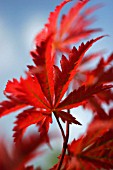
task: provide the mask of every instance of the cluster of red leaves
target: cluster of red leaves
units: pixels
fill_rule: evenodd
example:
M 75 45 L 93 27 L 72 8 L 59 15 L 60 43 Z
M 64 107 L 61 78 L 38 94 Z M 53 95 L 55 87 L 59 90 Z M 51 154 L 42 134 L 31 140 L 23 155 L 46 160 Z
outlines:
M 84 7 L 90 1 L 88 0 L 84 0 L 86 1 L 76 3 L 69 11 L 68 13 L 62 16 L 60 23 L 60 25 L 57 25 L 58 20 L 58 16 L 61 10 L 65 4 L 71 1 L 72 0 L 65 0 L 58 6 L 57 6 L 54 12 L 51 12 L 49 17 L 48 22 L 45 26 L 43 30 L 37 35 L 35 39 L 36 45 L 40 45 L 40 43 L 48 37 L 48 35 L 54 34 L 53 35 L 53 50 L 58 51 L 69 53 L 70 53 L 70 45 L 74 43 L 76 43 L 85 38 L 88 38 L 91 34 L 102 30 L 100 29 L 90 29 L 89 26 L 93 23 L 95 19 L 91 17 L 90 19 L 89 17 L 94 11 L 100 7 L 100 5 L 98 5 L 91 7 L 87 9 L 83 12 L 81 14 L 81 12 Z
M 32 135 L 29 134 L 29 137 L 23 138 L 20 142 L 16 144 L 16 147 L 13 143 L 12 146 L 10 143 L 10 149 L 9 147 L 4 139 L 0 139 L 0 169 L 3 170 L 10 170 L 8 169 L 15 170 L 34 170 L 34 168 L 32 167 L 34 166 L 26 166 L 26 162 L 27 163 L 33 159 L 34 157 L 39 156 L 45 151 L 38 151 L 39 147 L 45 143 L 46 143 L 46 139 L 45 137 L 41 138 L 40 137 L 38 134 L 34 133 L 30 134 Z M 38 167 L 36 170 L 40 170 Z
M 70 114 L 69 109 L 75 108 L 79 106 L 82 106 L 86 108 L 91 109 L 96 117 L 88 128 L 86 135 L 81 137 L 77 140 L 74 140 L 68 147 L 68 153 L 65 157 L 62 165 L 62 169 L 83 169 L 83 166 L 85 169 L 108 168 L 113 168 L 111 162 L 107 160 L 111 158 L 113 154 L 112 149 L 112 139 L 113 135 L 112 124 L 112 110 L 107 114 L 102 107 L 102 104 L 109 104 L 113 99 L 113 95 L 111 90 L 113 79 L 113 69 L 112 64 L 113 58 L 113 54 L 110 55 L 106 61 L 102 56 L 97 67 L 90 69 L 86 69 L 85 65 L 92 61 L 97 57 L 102 55 L 102 53 L 96 53 L 86 56 L 87 50 L 97 41 L 105 36 L 101 36 L 81 44 L 78 49 L 74 47 L 70 50 L 70 45 L 90 36 L 93 33 L 101 29 L 90 29 L 89 27 L 93 20 L 92 18 L 87 17 L 99 7 L 97 6 L 86 9 L 82 14 L 81 12 L 82 8 L 87 4 L 89 0 L 80 1 L 74 5 L 66 15 L 63 15 L 59 27 L 57 24 L 59 14 L 64 5 L 71 0 L 65 0 L 58 6 L 57 6 L 54 12 L 50 13 L 49 20 L 42 31 L 35 37 L 36 48 L 31 53 L 34 64 L 27 67 L 29 69 L 26 73 L 26 78 L 21 77 L 19 81 L 15 79 L 8 81 L 4 93 L 8 99 L 0 103 L 0 117 L 4 116 L 21 109 L 21 113 L 18 114 L 14 129 L 14 141 L 18 143 L 21 142 L 22 137 L 27 127 L 35 123 L 38 126 L 41 137 L 45 136 L 47 141 L 49 142 L 48 132 L 50 124 L 52 121 L 52 113 L 56 116 L 59 121 L 59 117 L 64 122 L 68 122 L 68 124 L 73 124 L 81 125 L 81 123 L 74 117 Z M 63 54 L 60 61 L 60 67 L 56 63 L 58 56 L 58 51 L 62 52 Z M 65 98 L 64 96 L 70 87 L 70 83 L 73 83 L 73 89 Z M 95 136 L 93 134 L 99 131 Z M 100 123 L 100 127 L 96 126 Z M 108 143 L 101 144 L 106 141 Z M 94 156 L 92 159 L 92 152 Z M 52 168 L 55 169 L 57 165 Z
M 86 170 L 86 169 L 90 170 L 95 170 L 103 168 L 107 170 L 111 170 L 109 169 L 113 168 L 113 109 L 111 109 L 108 114 L 107 119 L 103 121 L 103 120 L 98 119 L 98 117 L 94 117 L 93 121 L 89 125 L 85 135 L 80 136 L 79 139 L 75 140 L 75 138 L 68 146 L 68 152 L 65 156 L 64 161 L 62 166 L 62 170 L 76 170 L 74 169 L 81 170 Z M 57 163 L 52 169 L 50 170 L 55 170 L 57 166 Z

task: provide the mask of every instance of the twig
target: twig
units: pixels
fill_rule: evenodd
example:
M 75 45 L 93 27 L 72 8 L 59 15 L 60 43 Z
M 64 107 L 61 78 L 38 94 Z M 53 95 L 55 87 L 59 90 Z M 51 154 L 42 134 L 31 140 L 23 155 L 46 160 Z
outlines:
M 65 138 L 65 134 L 61 124 L 56 114 L 56 112 L 54 112 L 54 115 L 60 128 L 63 138 L 64 141 L 66 137 Z
M 63 145 L 62 153 L 60 159 L 60 160 L 56 169 L 56 170 L 60 170 L 61 167 L 63 162 L 64 158 L 66 152 L 67 146 L 69 135 L 69 123 L 67 121 L 66 126 L 66 136 L 64 140 Z

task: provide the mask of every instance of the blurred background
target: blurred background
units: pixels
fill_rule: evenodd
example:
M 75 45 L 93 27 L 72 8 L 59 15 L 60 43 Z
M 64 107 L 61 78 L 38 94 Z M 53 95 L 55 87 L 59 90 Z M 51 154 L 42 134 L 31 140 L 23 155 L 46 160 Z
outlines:
M 3 91 L 8 80 L 12 80 L 12 78 L 17 78 L 18 80 L 20 76 L 24 76 L 24 72 L 28 68 L 25 66 L 32 63 L 31 58 L 28 52 L 33 48 L 34 44 L 33 40 L 36 34 L 42 29 L 44 25 L 47 21 L 50 11 L 54 10 L 55 6 L 62 2 L 61 0 L 22 0 L 17 1 L 13 0 L 0 0 L 0 102 L 4 99 Z M 92 25 L 93 27 L 102 28 L 104 32 L 97 33 L 92 36 L 94 37 L 105 34 L 109 34 L 109 37 L 107 37 L 98 42 L 94 45 L 93 50 L 103 49 L 106 49 L 106 54 L 110 54 L 113 50 L 113 1 L 111 0 L 105 1 L 107 0 L 90 0 L 86 7 L 99 3 L 103 3 L 103 7 L 95 12 L 93 15 L 97 18 L 97 21 Z M 6 136 L 8 141 L 12 140 L 12 133 L 13 123 L 15 119 L 15 114 L 11 114 L 11 115 L 4 117 L 0 119 L 0 134 Z M 79 107 L 79 114 L 76 114 L 77 119 L 81 122 L 84 122 L 84 118 L 87 125 L 91 118 L 91 114 L 88 112 L 83 115 L 83 110 Z M 76 127 L 76 130 L 72 128 L 70 138 L 71 139 L 74 133 L 77 138 L 86 128 L 85 124 L 84 126 L 83 128 Z M 63 8 L 62 13 L 66 13 L 67 10 L 78 0 L 74 0 L 68 4 Z M 57 126 L 55 120 L 53 124 L 50 129 L 56 129 L 57 131 Z M 58 149 L 60 151 L 60 145 Z M 57 143 L 56 146 L 57 148 Z

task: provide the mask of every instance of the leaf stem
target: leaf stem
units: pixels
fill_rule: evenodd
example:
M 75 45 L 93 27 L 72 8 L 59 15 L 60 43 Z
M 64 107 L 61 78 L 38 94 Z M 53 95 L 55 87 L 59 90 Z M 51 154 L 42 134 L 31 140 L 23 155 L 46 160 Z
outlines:
M 61 154 L 60 160 L 56 169 L 56 170 L 60 170 L 61 167 L 63 162 L 64 158 L 66 152 L 67 146 L 69 135 L 69 124 L 70 123 L 66 122 L 66 136 L 63 143 L 62 153 Z
M 57 118 L 56 112 L 53 112 L 59 126 L 64 140 L 65 140 L 66 137 L 63 129 L 58 117 Z

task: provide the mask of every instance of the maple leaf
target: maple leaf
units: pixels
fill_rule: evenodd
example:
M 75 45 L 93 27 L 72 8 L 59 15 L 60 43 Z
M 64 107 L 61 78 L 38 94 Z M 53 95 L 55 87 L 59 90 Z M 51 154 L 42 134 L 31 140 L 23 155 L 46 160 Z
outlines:
M 57 66 L 53 67 L 55 68 L 55 99 L 56 105 L 57 105 L 65 93 L 69 85 L 69 84 L 75 75 L 76 72 L 77 74 L 77 69 L 80 64 L 83 57 L 87 50 L 98 40 L 104 37 L 102 36 L 98 37 L 95 39 L 91 39 L 93 40 L 89 41 L 85 44 L 82 43 L 78 50 L 75 48 L 72 49 L 72 51 L 69 56 L 69 60 L 64 56 L 63 55 L 61 61 L 61 65 L 62 71 L 60 71 L 60 70 Z
M 71 45 L 73 43 L 79 42 L 79 41 L 84 39 L 82 38 L 86 38 L 93 33 L 102 30 L 100 29 L 92 29 L 88 28 L 94 21 L 94 19 L 92 18 L 90 19 L 86 17 L 89 16 L 90 16 L 92 12 L 93 12 L 101 6 L 99 5 L 92 7 L 89 8 L 84 11 L 83 14 L 80 13 L 83 8 L 89 1 L 90 0 L 86 0 L 82 2 L 78 1 L 69 11 L 67 14 L 63 15 L 59 26 L 57 23 L 58 21 L 59 14 L 64 6 L 65 5 L 72 0 L 64 0 L 61 4 L 56 7 L 55 11 L 50 13 L 50 15 L 48 19 L 48 23 L 47 23 L 42 31 L 36 35 L 35 40 L 36 45 L 40 45 L 42 41 L 43 41 L 49 36 L 52 34 L 54 34 L 53 43 L 53 51 L 56 53 L 57 50 L 63 52 L 69 52 L 69 45 Z
M 87 9 L 81 14 L 80 12 L 89 1 L 90 0 L 86 0 L 82 2 L 80 2 L 78 1 L 69 11 L 66 15 L 63 15 L 61 22 L 60 28 L 59 31 L 59 37 L 58 41 L 60 46 L 62 47 L 63 46 L 65 47 L 67 45 L 69 46 L 71 44 L 79 41 L 84 38 L 88 37 L 91 33 L 98 31 L 100 31 L 100 29 L 87 29 L 88 26 L 94 21 L 93 18 L 89 19 L 87 19 L 87 16 L 90 16 L 92 12 L 94 12 L 100 6 L 94 6 Z M 62 42 L 59 42 L 59 38 L 60 40 Z M 76 24 L 79 23 L 81 24 Z
M 0 117 L 4 116 L 10 113 L 23 108 L 27 106 L 28 105 L 24 103 L 24 105 L 19 99 L 19 101 L 16 99 L 10 96 L 10 98 L 8 95 L 7 97 L 9 100 L 1 102 L 0 105 Z
M 25 132 L 26 128 L 33 124 L 38 124 L 41 136 L 45 135 L 46 137 L 48 132 L 50 123 L 52 123 L 52 119 L 51 117 L 52 113 L 56 113 L 63 121 L 68 121 L 70 124 L 73 123 L 81 125 L 82 124 L 78 121 L 71 115 L 67 112 L 63 112 L 64 109 L 70 109 L 77 106 L 82 105 L 86 102 L 88 98 L 92 97 L 95 94 L 112 87 L 108 85 L 102 86 L 104 85 L 94 86 L 88 88 L 82 87 L 76 91 L 71 92 L 62 102 L 62 99 L 69 86 L 70 83 L 77 71 L 77 67 L 78 67 L 85 53 L 90 47 L 94 43 L 98 40 L 102 38 L 103 36 L 97 38 L 87 42 L 84 46 L 83 42 L 77 51 L 76 47 L 72 49 L 68 61 L 64 55 L 61 60 L 61 65 L 62 71 L 60 71 L 59 67 L 54 65 L 54 55 L 52 51 L 52 35 L 44 42 L 42 42 L 40 47 L 37 46 L 35 50 L 31 53 L 35 66 L 28 66 L 30 71 L 26 73 L 26 78 L 20 78 L 20 82 L 13 78 L 13 81 L 9 81 L 6 86 L 6 88 L 4 92 L 6 96 L 10 100 L 0 103 L 0 109 L 1 111 L 0 116 L 3 116 L 12 112 L 12 111 L 16 111 L 25 108 L 17 117 L 16 124 L 13 130 L 15 131 L 14 135 L 14 139 L 17 143 L 19 139 L 20 140 Z M 48 136 L 47 141 L 49 142 Z
M 37 46 L 39 46 L 41 42 L 47 39 L 47 37 L 51 35 L 51 34 L 55 34 L 57 31 L 57 23 L 59 14 L 64 5 L 70 1 L 72 0 L 64 0 L 61 4 L 56 7 L 54 12 L 51 12 L 49 18 L 48 17 L 48 22 L 49 23 L 45 24 L 45 28 L 44 29 L 43 28 L 41 32 L 36 35 L 35 40 Z
M 90 87 L 85 89 L 85 86 L 80 87 L 78 90 L 75 90 L 72 92 L 60 103 L 59 104 L 57 107 L 57 109 L 70 109 L 74 107 L 76 107 L 83 104 L 85 102 L 91 97 L 95 94 L 108 89 L 112 87 L 113 87 L 112 85 L 106 86 L 101 85 L 99 86 L 92 86 Z
M 85 55 L 81 63 L 80 68 L 82 68 L 80 70 L 84 71 L 82 69 L 87 69 L 88 70 L 86 66 L 85 68 L 85 64 L 88 64 L 93 61 L 97 59 L 98 57 L 100 59 L 105 53 L 107 51 L 103 50 L 102 50 L 95 52 Z
M 97 67 L 91 70 L 89 70 L 85 69 L 85 66 L 83 65 L 91 59 L 91 60 L 93 59 L 92 56 L 88 56 L 89 60 L 85 60 L 87 61 L 84 63 L 85 59 L 81 64 L 81 68 L 79 68 L 79 76 L 76 75 L 75 74 L 75 79 L 76 77 L 77 76 L 77 78 L 78 79 L 74 80 L 80 82 L 77 84 L 81 85 L 83 81 L 87 88 L 89 86 L 102 84 L 111 83 L 113 82 L 113 69 L 112 64 L 113 58 L 113 54 L 111 54 L 106 60 L 103 58 L 100 59 L 98 64 Z M 88 103 L 84 104 L 85 108 L 91 109 L 94 113 L 97 113 L 101 120 L 102 119 L 106 119 L 106 115 L 107 116 L 103 108 L 102 109 L 102 104 L 104 103 L 108 105 L 112 100 L 113 102 L 113 94 L 112 89 L 110 89 L 106 91 L 102 91 L 94 96 L 96 97 L 88 99 Z M 74 88 L 76 88 L 75 86 Z
M 31 51 L 31 54 L 33 58 L 34 64 L 35 62 L 36 67 L 31 67 L 31 71 L 33 73 L 34 71 L 37 78 L 39 83 L 40 83 L 41 88 L 44 94 L 49 101 L 51 105 L 53 104 L 54 88 L 53 69 L 54 59 L 54 55 L 52 53 L 52 38 L 48 38 L 46 41 L 46 43 L 42 42 L 41 46 L 39 48 L 38 45 L 35 51 Z M 30 66 L 28 66 L 29 67 L 30 69 Z
M 112 82 L 113 80 L 113 69 L 112 64 L 113 58 L 113 54 L 110 55 L 110 57 L 109 55 L 107 59 L 106 62 L 104 58 L 101 58 L 96 68 L 92 70 L 86 70 L 86 73 L 85 73 L 87 77 L 87 83 L 90 83 L 90 79 L 91 75 L 93 75 L 93 79 L 92 80 L 94 81 L 91 81 L 95 84 L 98 84 Z
M 43 115 L 41 111 L 38 111 L 34 108 L 30 108 L 30 109 L 25 110 L 22 112 L 17 116 L 17 120 L 15 122 L 16 126 L 14 127 L 13 131 L 15 131 L 14 135 L 12 136 L 16 139 L 13 141 L 18 142 L 21 138 L 26 129 L 26 127 L 30 126 L 31 124 L 35 124 L 41 121 L 42 119 L 43 121 L 45 117 Z

